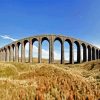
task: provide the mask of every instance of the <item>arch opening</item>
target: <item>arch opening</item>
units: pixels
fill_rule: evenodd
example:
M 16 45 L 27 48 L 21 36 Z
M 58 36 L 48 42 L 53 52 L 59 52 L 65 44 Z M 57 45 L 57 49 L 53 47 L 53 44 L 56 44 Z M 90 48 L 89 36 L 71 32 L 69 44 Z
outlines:
M 28 63 L 29 61 L 29 41 L 27 40 L 24 41 L 25 53 L 25 62 Z
M 15 61 L 15 46 L 16 45 L 12 44 L 12 51 L 13 61 Z
M 91 61 L 91 48 L 88 44 L 87 49 L 87 57 L 88 61 Z
M 42 51 L 42 55 L 41 59 L 43 60 L 41 60 L 43 64 L 44 63 L 49 63 L 49 43 L 48 39 L 44 38 L 43 37 L 42 41 L 41 45 L 42 43 L 42 49 L 41 47 Z
M 32 58 L 32 62 L 34 63 L 38 63 L 38 40 L 36 38 L 32 40 L 33 49 L 32 52 L 33 52 L 32 55 L 33 53 Z
M 17 43 L 18 49 L 18 62 L 21 62 L 21 48 L 22 44 L 19 42 Z
M 74 43 L 74 63 L 80 63 L 80 59 L 81 61 L 80 57 L 81 53 L 80 55 L 80 46 L 78 42 L 76 40 Z
M 54 41 L 54 63 L 61 63 L 61 48 L 62 42 L 60 38 L 56 38 Z
M 86 46 L 83 42 L 81 45 L 81 61 L 84 62 L 87 60 L 87 51 Z
M 92 60 L 95 60 L 95 49 L 96 48 L 92 47 Z
M 68 38 L 66 41 L 65 39 L 64 46 L 64 60 L 65 58 L 64 62 L 67 63 L 71 63 L 71 57 L 72 53 L 71 55 L 72 51 L 71 53 L 72 48 L 72 44 L 70 40 Z
M 99 60 L 100 58 L 100 49 L 99 51 Z
M 7 61 L 7 50 L 8 49 L 4 48 L 4 61 Z M 2 52 L 3 54 L 3 51 Z
M 10 61 L 10 46 L 8 46 L 7 50 L 8 48 L 7 57 L 7 61 Z
M 98 59 L 98 49 L 96 49 L 96 59 Z

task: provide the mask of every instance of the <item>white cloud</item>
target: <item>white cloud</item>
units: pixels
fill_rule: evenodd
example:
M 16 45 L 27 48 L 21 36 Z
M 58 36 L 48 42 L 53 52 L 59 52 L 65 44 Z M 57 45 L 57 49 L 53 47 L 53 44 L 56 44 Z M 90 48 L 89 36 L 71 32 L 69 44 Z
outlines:
M 94 44 L 94 46 L 98 47 L 99 48 L 100 48 L 100 44 Z
M 49 50 L 46 50 L 42 48 L 42 58 L 50 59 L 49 58 Z M 37 57 L 38 55 L 38 47 L 35 45 L 33 45 L 33 57 Z M 25 56 L 28 57 L 29 55 L 29 43 L 27 43 L 25 49 L 26 47 L 26 51 Z M 58 53 L 55 51 L 54 50 L 54 55 L 55 59 L 60 59 L 60 53 Z
M 6 35 L 0 35 L 0 37 L 2 37 L 4 39 L 8 39 L 12 41 L 16 41 L 18 39 L 11 38 L 10 36 Z
M 50 59 L 49 58 L 49 50 L 44 50 L 46 49 L 42 48 L 42 58 Z M 54 52 L 54 59 L 56 60 L 60 60 L 61 58 L 61 54 L 59 50 L 57 51 L 56 49 Z M 38 47 L 35 45 L 33 45 L 33 57 L 36 57 L 37 59 L 38 55 Z M 67 55 L 65 57 L 65 60 L 69 60 L 69 52 L 68 48 L 65 48 L 65 54 L 63 55 Z M 25 56 L 28 57 L 29 55 L 29 43 L 27 43 L 25 48 L 26 48 Z M 77 50 L 78 49 L 74 48 L 74 59 L 76 62 L 77 54 Z M 83 51 L 82 54 L 83 56 Z M 20 55 L 21 55 L 21 54 L 20 53 Z

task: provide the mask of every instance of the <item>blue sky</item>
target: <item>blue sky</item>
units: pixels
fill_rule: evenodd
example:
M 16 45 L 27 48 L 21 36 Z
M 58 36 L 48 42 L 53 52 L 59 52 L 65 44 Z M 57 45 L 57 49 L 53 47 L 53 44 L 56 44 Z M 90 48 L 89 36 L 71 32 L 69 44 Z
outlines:
M 98 47 L 100 44 L 100 38 L 99 40 L 100 34 L 100 0 L 0 0 L 0 36 L 4 36 L 6 35 L 12 38 L 16 39 L 20 39 L 25 37 L 32 36 L 40 34 L 53 34 L 51 33 L 58 34 L 62 34 L 68 36 L 75 37 L 73 38 L 78 38 L 87 42 L 96 44 Z M 2 37 L 0 37 L 0 47 L 1 47 L 11 42 L 13 41 L 10 39 L 5 39 Z
M 17 39 L 25 37 L 30 36 L 37 34 L 41 34 L 45 33 L 49 34 L 51 33 L 68 35 L 69 36 L 82 39 L 83 40 L 90 42 L 99 43 L 100 29 L 100 8 L 99 3 L 100 5 L 100 0 L 0 0 L 0 35 L 8 35 L 12 37 L 13 38 L 17 38 Z M 2 45 L 0 41 L 0 46 Z

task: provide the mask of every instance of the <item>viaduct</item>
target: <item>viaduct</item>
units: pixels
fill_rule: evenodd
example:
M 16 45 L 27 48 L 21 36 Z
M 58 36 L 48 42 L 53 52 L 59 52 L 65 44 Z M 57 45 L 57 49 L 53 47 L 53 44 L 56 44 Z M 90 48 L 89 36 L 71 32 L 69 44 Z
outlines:
M 29 43 L 29 62 L 31 63 L 33 62 L 32 58 L 33 45 L 35 41 L 38 41 L 38 63 L 41 63 L 41 59 L 42 49 L 41 51 L 42 46 L 42 42 L 45 40 L 47 40 L 49 44 L 49 63 L 54 63 L 54 43 L 57 39 L 61 44 L 61 64 L 64 64 L 64 42 L 68 42 L 69 44 L 69 62 L 70 64 L 74 64 L 75 63 L 74 58 L 74 46 L 73 48 L 74 43 L 76 44 L 77 48 L 77 63 L 81 63 L 82 61 L 81 51 L 82 52 L 83 52 L 83 58 L 83 62 L 85 62 L 93 60 L 100 59 L 100 49 L 96 47 L 91 44 L 85 42 L 77 39 L 65 36 L 59 35 L 38 35 L 40 36 L 35 36 L 26 38 L 16 41 L 1 48 L 0 49 L 0 61 L 9 62 L 19 62 L 19 46 L 21 43 L 21 62 L 25 63 L 25 46 L 28 41 Z M 15 60 L 14 57 L 14 47 L 15 49 Z M 81 50 L 81 47 L 83 47 L 83 51 Z

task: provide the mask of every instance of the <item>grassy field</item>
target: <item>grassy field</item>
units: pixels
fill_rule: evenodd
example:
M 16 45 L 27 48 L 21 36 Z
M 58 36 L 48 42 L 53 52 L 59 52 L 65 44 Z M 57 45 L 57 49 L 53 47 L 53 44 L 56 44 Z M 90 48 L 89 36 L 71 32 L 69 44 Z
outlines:
M 8 63 L 0 62 L 0 100 L 100 100 L 100 61 L 91 61 L 93 62 L 78 64 L 73 65 L 67 64 L 68 65 L 54 64 L 46 64 L 48 63 L 39 64 L 33 63 L 35 64 L 23 63 Z
M 49 63 L 49 59 L 42 58 L 41 61 L 43 63 Z M 32 62 L 34 63 L 38 63 L 38 59 L 34 57 Z M 61 63 L 60 60 L 54 60 L 54 63 L 56 63 L 60 64 Z M 29 62 L 29 58 L 25 58 L 25 62 L 28 63 Z M 66 63 L 70 63 L 66 60 L 64 62 Z M 19 62 L 21 62 L 21 58 L 19 58 Z

